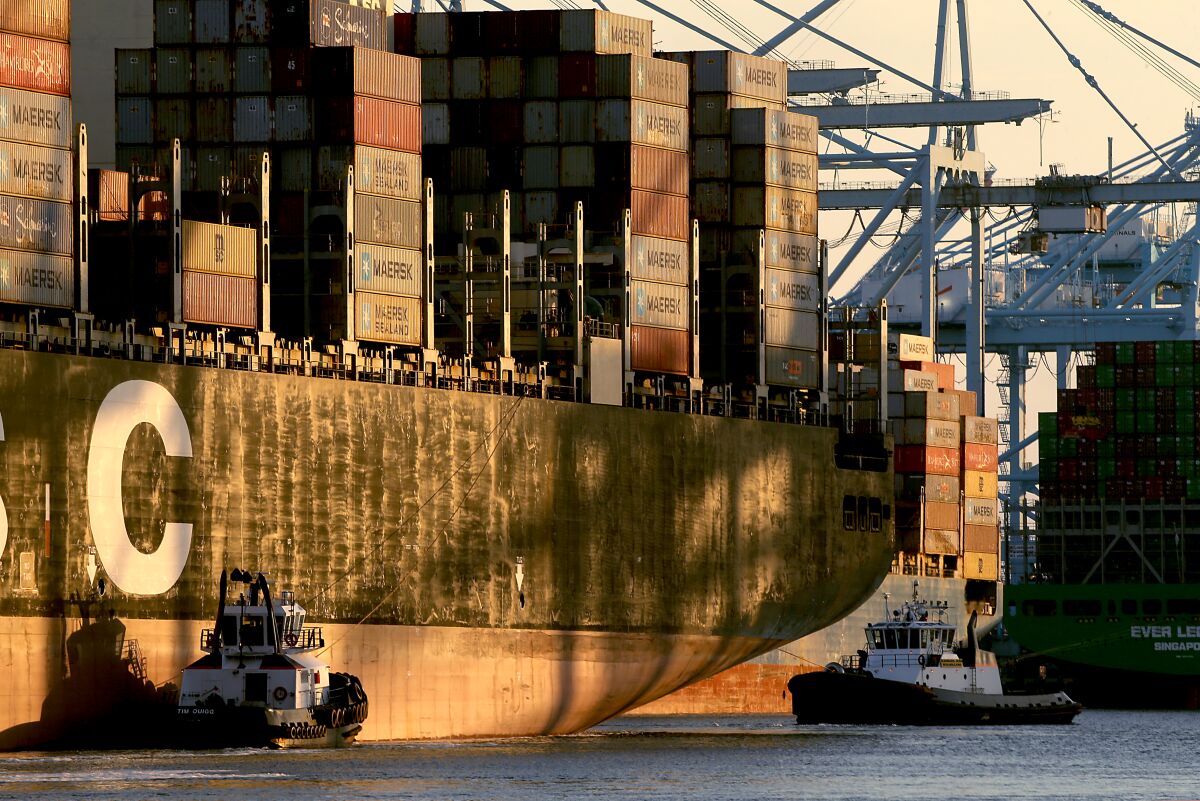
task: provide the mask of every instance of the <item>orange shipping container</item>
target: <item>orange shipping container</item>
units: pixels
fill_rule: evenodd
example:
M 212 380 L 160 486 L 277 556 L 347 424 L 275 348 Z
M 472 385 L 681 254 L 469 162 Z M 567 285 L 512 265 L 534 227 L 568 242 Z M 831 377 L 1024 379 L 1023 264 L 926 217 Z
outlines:
M 70 95 L 71 83 L 71 52 L 68 44 L 4 33 L 0 33 L 0 85 L 26 89 L 60 95 Z
M 956 448 L 942 448 L 917 445 L 901 445 L 895 447 L 894 457 L 895 471 L 899 473 L 927 473 L 941 475 L 958 476 L 960 471 L 960 454 Z
M 633 189 L 642 189 L 658 193 L 684 196 L 688 196 L 689 178 L 688 154 L 684 152 L 669 150 L 643 145 L 630 145 L 629 150 L 630 177 Z
M 630 193 L 630 207 L 632 215 L 632 233 L 669 239 L 684 240 L 689 238 L 691 229 L 689 218 L 689 202 L 687 196 L 667 195 L 632 189 Z
M 245 328 L 255 328 L 257 321 L 258 283 L 255 279 L 209 273 L 183 271 L 183 315 L 186 322 Z
M 635 370 L 659 373 L 685 375 L 689 373 L 690 365 L 691 333 L 685 330 L 667 329 L 644 326 L 630 326 L 631 369 Z
M 959 418 L 959 408 L 957 396 L 942 393 L 928 392 L 904 392 L 904 417 L 937 419 L 957 422 Z
M 64 42 L 70 39 L 71 0 L 17 0 L 0 4 L 0 30 Z
M 969 524 L 964 527 L 964 539 L 963 550 L 980 553 L 991 554 L 999 554 L 999 530 L 997 525 L 977 525 Z
M 994 473 L 998 472 L 998 446 L 967 442 L 963 446 L 963 469 L 981 472 Z
M 899 362 L 900 369 L 910 369 L 931 372 L 938 376 L 938 388 L 944 390 L 955 390 L 955 370 L 954 365 L 923 361 L 909 361 L 903 360 Z
M 329 143 L 354 143 L 414 153 L 421 153 L 422 135 L 421 106 L 369 97 L 343 98 L 326 99 L 317 114 L 319 137 Z
M 927 501 L 924 508 L 924 524 L 927 529 L 958 530 L 960 523 L 960 507 L 958 503 L 947 503 Z

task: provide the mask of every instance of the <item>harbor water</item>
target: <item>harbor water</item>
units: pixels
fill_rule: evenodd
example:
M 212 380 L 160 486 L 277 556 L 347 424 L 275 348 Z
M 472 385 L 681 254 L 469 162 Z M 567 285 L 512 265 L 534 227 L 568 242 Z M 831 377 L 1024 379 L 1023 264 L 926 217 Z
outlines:
M 1200 720 L 1195 713 L 1086 711 L 1069 726 L 986 728 L 797 726 L 784 716 L 622 717 L 575 736 L 442 742 L 369 743 L 338 751 L 92 752 L 0 754 L 0 798 L 45 799 L 342 799 L 552 799 L 594 798 L 679 799 L 895 799 L 1176 799 L 1200 797 L 1194 756 L 1200 748 Z

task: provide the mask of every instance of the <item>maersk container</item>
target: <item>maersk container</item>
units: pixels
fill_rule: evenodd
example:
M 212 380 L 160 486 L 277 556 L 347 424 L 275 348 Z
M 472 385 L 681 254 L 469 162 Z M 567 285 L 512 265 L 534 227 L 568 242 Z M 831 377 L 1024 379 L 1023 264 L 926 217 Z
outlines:
M 562 101 L 558 104 L 559 114 L 559 139 L 560 143 L 585 144 L 596 142 L 596 101 L 575 99 Z
M 450 73 L 450 59 L 446 58 L 428 57 L 420 60 L 421 68 L 421 88 L 423 101 L 442 101 L 449 100 L 452 94 Z
M 816 117 L 791 111 L 763 108 L 737 109 L 730 112 L 731 140 L 734 146 L 767 146 L 808 153 L 818 153 L 818 126 Z
M 765 185 L 815 192 L 818 187 L 818 155 L 775 148 L 756 148 L 736 147 L 733 153 L 733 180 L 737 183 Z
M 998 424 L 996 419 L 973 416 L 963 416 L 963 442 L 987 445 L 998 445 Z
M 234 108 L 228 97 L 217 96 L 215 97 L 197 97 L 195 104 L 195 133 L 198 142 L 216 144 L 227 144 L 233 140 L 233 118 Z
M 629 318 L 630 324 L 663 328 L 688 329 L 690 319 L 690 285 L 669 284 L 635 279 L 631 281 Z
M 687 151 L 689 141 L 687 109 L 639 100 L 609 100 L 598 102 L 597 115 L 597 142 L 625 142 L 681 151 Z
M 571 145 L 561 148 L 559 163 L 559 183 L 562 187 L 583 188 L 590 188 L 596 186 L 595 155 L 595 148 L 590 145 Z
M 0 250 L 0 275 L 7 276 L 7 280 L 0 281 L 0 302 L 23 304 L 38 306 L 71 308 L 74 304 L 74 259 L 70 257 L 14 250 Z
M 0 6 L 0 30 L 9 32 L 65 42 L 69 41 L 71 29 L 71 0 L 20 0 L 16 2 L 8 2 Z
M 283 142 L 298 142 L 310 140 L 313 134 L 312 117 L 309 96 L 277 96 L 274 101 L 274 141 Z
M 9 88 L 0 88 L 0 138 L 26 143 L 68 148 L 74 145 L 75 132 L 72 120 L 72 104 L 70 98 Z
M 764 344 L 783 347 L 807 349 L 818 349 L 820 341 L 820 317 L 817 313 L 799 311 L 774 307 L 765 307 L 765 325 Z
M 733 190 L 734 225 L 766 228 L 812 235 L 817 234 L 817 193 L 775 187 L 739 187 Z
M 769 101 L 781 104 L 787 101 L 787 68 L 785 62 L 727 50 L 712 51 L 695 52 L 692 57 L 692 90 L 696 93 L 724 93 Z
M 236 60 L 234 76 L 234 90 L 239 93 L 268 93 L 271 89 L 271 61 L 269 49 L 264 47 L 238 47 L 236 51 Z
M 187 0 L 155 0 L 154 13 L 154 46 L 171 45 L 185 45 L 191 42 L 192 32 L 191 3 Z
M 527 190 L 552 189 L 559 187 L 560 155 L 559 148 L 552 145 L 546 146 L 534 146 L 524 148 L 523 161 L 523 188 Z
M 596 96 L 604 98 L 629 98 L 676 106 L 685 107 L 689 105 L 689 91 L 688 70 L 686 66 L 672 61 L 642 55 L 599 55 L 594 57 L 595 69 Z
M 560 50 L 564 52 L 580 52 L 606 54 L 630 53 L 647 56 L 653 55 L 652 21 L 599 10 L 571 10 L 560 12 Z
M 524 104 L 524 141 L 531 144 L 540 143 L 558 143 L 558 109 L 556 103 L 548 101 L 532 101 Z
M 320 79 L 314 86 L 320 93 L 330 95 L 352 95 L 365 96 L 412 104 L 421 104 L 423 95 L 423 60 L 388 52 L 360 47 L 331 47 L 318 49 L 312 52 L 313 68 Z
M 116 94 L 147 95 L 151 93 L 153 86 L 153 71 L 154 49 L 117 49 L 115 52 Z
M 343 187 L 348 166 L 354 164 L 355 192 L 409 200 L 419 200 L 423 197 L 422 180 L 422 165 L 420 155 L 359 145 L 335 145 L 321 147 L 317 152 L 317 189 L 336 191 Z
M 177 48 L 158 48 L 155 52 L 155 93 L 159 95 L 178 95 L 191 94 L 193 90 L 192 56 L 190 50 Z
M 684 286 L 691 285 L 691 265 L 689 257 L 689 247 L 688 242 L 635 235 L 631 237 L 631 263 L 629 267 L 632 279 Z
M 814 274 L 819 273 L 819 242 L 815 236 L 768 229 L 765 233 L 765 266 Z M 733 251 L 739 253 L 753 253 L 757 250 L 759 239 L 759 228 L 747 228 L 735 230 L 733 238 Z
M 270 53 L 271 91 L 276 94 L 294 94 L 307 93 L 314 85 L 311 66 L 313 51 L 309 48 L 271 48 Z
M 357 339 L 392 344 L 419 346 L 422 341 L 422 302 L 419 298 L 403 297 L 365 292 L 357 292 L 355 296 L 355 330 Z
M 231 26 L 231 10 L 229 0 L 193 0 L 193 42 L 197 44 L 223 44 L 230 42 Z
M 194 62 L 195 68 L 195 85 L 197 93 L 227 94 L 232 86 L 232 78 L 233 68 L 231 51 L 227 48 L 198 48 L 195 52 Z
M 698 137 L 706 136 L 729 137 L 731 133 L 731 112 L 740 109 L 762 108 L 770 105 L 770 101 L 737 95 L 721 94 L 694 94 L 692 113 L 692 133 Z M 782 108 L 782 104 L 777 104 L 777 108 Z
M 952 421 L 912 418 L 903 418 L 900 422 L 900 430 L 897 444 L 927 445 L 936 447 L 951 448 L 957 447 L 960 431 L 958 422 Z
M 151 99 L 145 96 L 129 97 L 121 96 L 116 98 L 116 112 L 117 124 L 116 141 L 125 144 L 153 144 L 154 138 L 153 109 Z
M 413 249 L 423 248 L 424 217 L 421 203 L 369 195 L 356 196 L 354 213 L 356 241 Z
M 55 202 L 8 196 L 0 196 L 0 248 L 69 255 L 73 254 L 75 222 L 73 204 Z
M 221 189 L 222 179 L 231 174 L 231 148 L 218 147 L 198 147 L 196 153 L 196 174 L 195 183 L 197 191 L 217 191 Z
M 422 107 L 422 140 L 425 145 L 450 145 L 450 116 L 448 103 L 424 103 Z
M 697 181 L 716 180 L 728 181 L 731 176 L 730 149 L 728 138 L 699 138 L 695 140 L 692 152 L 692 178 Z
M 191 102 L 187 98 L 161 97 L 155 99 L 153 115 L 154 121 L 155 142 L 168 143 L 175 139 L 186 141 L 194 140 L 193 116 Z
M 184 270 L 215 273 L 230 276 L 253 277 L 257 275 L 257 252 L 258 236 L 257 229 L 187 220 L 182 220 L 182 266 Z
M 636 326 L 632 326 L 630 332 L 630 350 L 631 370 L 667 374 L 686 375 L 690 372 L 692 335 L 688 330 Z
M 248 97 L 239 97 L 235 99 L 233 126 L 235 142 L 269 142 L 272 137 L 272 119 L 270 99 L 265 96 L 252 96 Z
M 531 99 L 555 99 L 559 97 L 559 59 L 555 56 L 536 56 L 525 60 L 525 73 L 524 96 Z
M 769 385 L 808 389 L 816 389 L 819 385 L 819 371 L 820 359 L 817 351 L 782 347 L 766 346 L 765 351 L 766 381 Z
M 522 58 L 518 56 L 494 56 L 488 59 L 487 68 L 487 89 L 486 96 L 495 99 L 517 99 L 522 97 L 523 72 L 522 65 Z
M 445 55 L 450 53 L 450 23 L 449 14 L 426 13 L 415 14 L 414 48 L 417 55 Z
M 766 305 L 787 308 L 795 310 L 815 313 L 821 311 L 821 299 L 819 276 L 812 274 L 768 267 L 765 272 L 764 301 Z
M 995 525 L 999 524 L 998 502 L 997 498 L 983 498 L 965 497 L 963 504 L 963 518 L 965 523 L 971 525 Z
M 404 249 L 372 244 L 358 244 L 355 253 L 357 267 L 355 290 L 413 297 L 421 297 L 423 288 L 422 274 L 424 263 L 423 250 Z
M 297 192 L 309 190 L 313 187 L 313 153 L 309 147 L 285 147 L 276 149 L 273 153 L 275 160 L 272 165 L 273 180 L 280 189 L 289 192 Z
M 317 119 L 318 140 L 333 143 L 354 143 L 410 152 L 420 152 L 422 139 L 421 106 L 361 96 L 350 98 L 324 98 Z
M 257 324 L 258 281 L 254 278 L 246 278 L 212 273 L 184 271 L 182 275 L 182 311 L 185 322 L 240 328 L 255 328 Z
M 691 229 L 687 197 L 649 192 L 635 189 L 629 192 L 629 204 L 632 220 L 632 233 L 656 237 L 680 240 L 685 240 L 690 237 Z
M 486 97 L 487 82 L 486 61 L 481 57 L 470 56 L 451 59 L 451 93 L 453 98 L 457 100 L 479 100 Z
M 0 32 L 0 85 L 59 95 L 70 95 L 71 85 L 71 52 L 69 44 L 38 39 Z
M 268 0 L 233 0 L 234 13 L 233 18 L 233 40 L 240 43 L 264 43 L 268 41 L 270 32 Z

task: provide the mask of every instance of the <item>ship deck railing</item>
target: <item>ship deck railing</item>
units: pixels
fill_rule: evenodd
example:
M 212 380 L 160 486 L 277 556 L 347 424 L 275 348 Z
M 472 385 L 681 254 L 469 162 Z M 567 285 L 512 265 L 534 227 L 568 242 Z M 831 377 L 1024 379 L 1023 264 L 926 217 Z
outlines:
M 302 628 L 298 631 L 280 632 L 281 645 L 288 648 L 315 649 L 323 647 L 325 643 L 322 627 L 316 626 Z M 200 650 L 207 652 L 211 651 L 215 634 L 213 628 L 205 628 L 200 631 Z M 225 643 L 226 647 L 231 647 L 232 643 Z M 261 646 L 246 646 L 250 647 L 263 647 Z

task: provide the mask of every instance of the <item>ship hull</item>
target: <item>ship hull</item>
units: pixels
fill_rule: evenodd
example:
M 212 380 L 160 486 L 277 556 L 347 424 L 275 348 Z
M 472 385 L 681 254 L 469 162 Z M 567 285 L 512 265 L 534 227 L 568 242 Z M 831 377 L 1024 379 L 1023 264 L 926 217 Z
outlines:
M 70 723 L 70 702 L 88 682 L 126 681 L 113 665 L 111 640 L 139 643 L 138 691 L 170 683 L 198 653 L 199 630 L 211 617 L 222 567 L 266 571 L 279 586 L 291 587 L 325 631 L 330 666 L 360 676 L 373 707 L 360 739 L 547 734 L 574 731 L 685 686 L 830 624 L 862 603 L 885 574 L 894 544 L 890 520 L 869 530 L 843 530 L 841 512 L 845 495 L 891 499 L 891 474 L 834 467 L 838 434 L 830 429 L 311 377 L 0 350 L 0 499 L 3 503 L 0 664 L 8 697 L 0 709 L 0 747 L 29 748 Z

